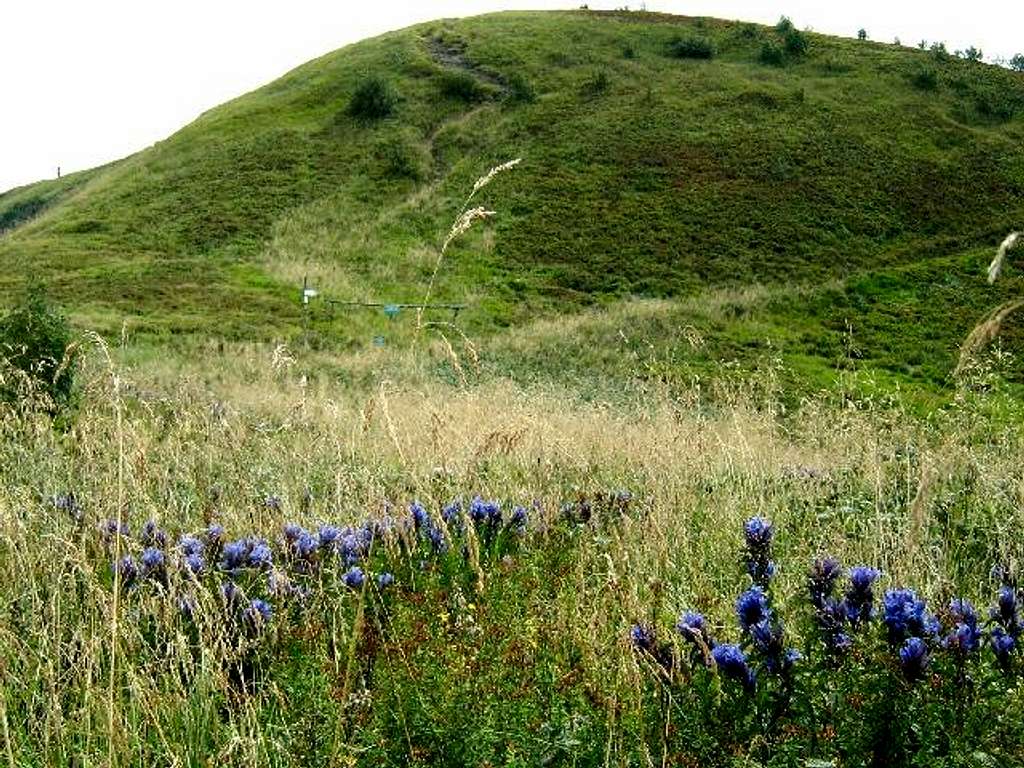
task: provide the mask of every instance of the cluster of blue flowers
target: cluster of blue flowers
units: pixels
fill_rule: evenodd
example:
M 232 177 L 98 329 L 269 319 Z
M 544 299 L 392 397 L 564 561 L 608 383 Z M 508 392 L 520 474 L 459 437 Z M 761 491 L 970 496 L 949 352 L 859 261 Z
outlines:
M 323 524 L 313 531 L 293 523 L 284 525 L 276 542 L 253 535 L 227 541 L 223 526 L 214 523 L 201 532 L 181 534 L 176 543 L 154 520 L 146 522 L 137 539 L 133 539 L 126 523 L 108 519 L 99 525 L 100 538 L 109 556 L 115 551 L 114 542 L 120 536 L 119 550 L 126 553 L 114 562 L 113 573 L 122 590 L 131 591 L 149 584 L 166 590 L 174 582 L 182 615 L 193 617 L 199 603 L 194 592 L 208 576 L 218 587 L 219 599 L 233 625 L 257 634 L 269 625 L 274 614 L 273 603 L 291 599 L 303 603 L 311 592 L 311 584 L 335 584 L 345 590 L 363 592 L 371 578 L 378 591 L 394 586 L 395 577 L 386 567 L 387 553 L 422 554 L 420 544 L 425 542 L 427 553 L 438 557 L 448 551 L 453 540 L 472 526 L 480 542 L 486 545 L 505 531 L 517 537 L 526 533 L 530 515 L 525 507 L 515 506 L 507 515 L 499 502 L 476 497 L 469 503 L 464 513 L 462 501 L 451 502 L 434 518 L 419 501 L 411 503 L 406 514 L 396 517 L 388 512 L 354 527 Z M 264 503 L 269 508 L 281 510 L 280 498 L 268 496 Z M 54 506 L 70 507 L 73 502 L 64 497 L 55 497 Z M 371 554 L 376 550 L 384 554 L 374 560 L 380 570 L 370 571 Z
M 907 680 L 916 681 L 923 677 L 931 661 L 929 643 L 936 640 L 941 631 L 941 627 L 937 618 L 929 612 L 924 601 L 918 598 L 913 589 L 897 588 L 886 591 L 883 600 L 884 611 L 883 620 L 891 646 L 900 646 L 899 653 L 900 663 Z
M 777 569 L 772 558 L 773 526 L 769 521 L 759 516 L 747 521 L 744 527 L 744 563 L 753 585 L 736 599 L 735 610 L 742 638 L 741 644 L 718 643 L 710 633 L 706 619 L 702 614 L 691 611 L 684 612 L 675 627 L 681 638 L 692 646 L 694 657 L 707 666 L 716 668 L 723 676 L 737 681 L 748 691 L 754 690 L 758 676 L 751 656 L 755 657 L 764 674 L 779 676 L 787 686 L 794 668 L 802 656 L 796 649 L 786 647 L 784 625 L 771 607 L 770 584 Z M 635 624 L 631 631 L 631 640 L 634 647 L 662 658 L 667 656 L 666 649 L 654 646 L 652 629 Z M 646 638 L 650 643 L 640 642 Z
M 766 673 L 788 677 L 802 656 L 797 650 L 786 647 L 783 623 L 772 609 L 770 593 L 771 581 L 776 572 L 776 566 L 772 558 L 772 545 L 774 537 L 774 528 L 771 522 L 761 517 L 753 517 L 744 524 L 744 561 L 753 585 L 738 597 L 735 605 L 737 617 L 745 644 L 750 646 L 759 658 Z
M 849 650 L 853 643 L 852 634 L 867 625 L 874 617 L 874 585 L 881 573 L 876 569 L 863 565 L 854 566 L 849 573 L 849 585 L 841 601 L 835 596 L 837 584 L 845 573 L 838 560 L 832 557 L 823 557 L 815 560 L 808 576 L 808 589 L 811 603 L 814 609 L 816 622 L 828 653 L 836 657 Z
M 924 679 L 937 652 L 951 653 L 961 670 L 967 659 L 988 643 L 1000 668 L 1009 673 L 1024 632 L 1024 610 L 1021 593 L 1007 569 L 999 569 L 1002 584 L 986 628 L 970 600 L 956 597 L 949 605 L 944 626 L 912 589 L 898 587 L 887 590 L 882 597 L 881 625 L 905 679 L 911 683 Z M 695 664 L 716 668 L 725 677 L 739 682 L 747 692 L 755 690 L 760 673 L 780 678 L 784 690 L 801 655 L 785 645 L 784 628 L 771 603 L 771 583 L 777 569 L 772 557 L 773 525 L 765 518 L 755 517 L 745 522 L 743 563 L 752 583 L 734 602 L 741 640 L 739 644 L 715 642 L 705 616 L 691 611 L 684 612 L 674 627 L 684 642 L 690 646 Z M 874 588 L 882 573 L 866 565 L 853 566 L 847 574 L 840 562 L 831 556 L 815 559 L 807 578 L 808 593 L 821 642 L 831 661 L 837 665 L 877 618 Z M 670 656 L 670 648 L 656 644 L 654 628 L 639 624 L 632 626 L 629 637 L 634 648 L 661 660 Z M 849 579 L 845 591 L 839 589 L 844 576 Z
M 999 569 L 999 575 L 1002 581 L 995 606 L 990 609 L 990 642 L 998 663 L 1003 669 L 1008 671 L 1012 663 L 1012 655 L 1022 642 L 1021 638 L 1024 633 L 1024 618 L 1021 603 L 1021 595 L 1008 569 Z

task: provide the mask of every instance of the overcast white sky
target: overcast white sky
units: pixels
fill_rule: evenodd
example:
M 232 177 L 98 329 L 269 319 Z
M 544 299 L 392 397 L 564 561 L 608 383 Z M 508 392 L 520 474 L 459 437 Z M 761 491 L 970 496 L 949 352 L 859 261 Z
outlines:
M 27 0 L 0 0 L 0 190 L 55 175 L 58 164 L 65 173 L 90 167 L 131 154 L 167 136 L 213 106 L 262 85 L 310 59 L 360 39 L 425 20 L 508 9 L 551 9 L 579 7 L 580 2 L 496 0 L 275 0 Z M 1020 0 L 977 0 L 969 3 L 938 0 L 861 0 L 857 2 L 822 0 L 648 0 L 647 10 L 772 22 L 785 12 L 798 26 L 851 37 L 863 26 L 874 40 L 890 41 L 898 35 L 904 43 L 944 40 L 951 50 L 974 44 L 990 59 L 1024 50 L 1024 3 Z M 616 8 L 626 2 L 589 2 L 590 8 Z

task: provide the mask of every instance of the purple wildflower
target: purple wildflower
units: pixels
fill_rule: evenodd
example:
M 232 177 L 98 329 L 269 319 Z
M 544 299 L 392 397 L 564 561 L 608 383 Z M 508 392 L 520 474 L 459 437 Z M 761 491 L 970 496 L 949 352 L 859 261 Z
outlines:
M 250 541 L 246 539 L 241 539 L 224 544 L 220 565 L 221 569 L 234 574 L 247 565 L 251 546 Z
M 979 627 L 977 613 L 973 605 L 967 599 L 959 598 L 951 601 L 950 608 L 950 614 L 954 623 L 953 630 L 943 638 L 943 646 L 964 655 L 979 650 L 982 638 L 982 633 Z
M 161 549 L 165 549 L 167 544 L 167 537 L 165 532 L 159 527 L 155 521 L 151 519 L 145 523 L 140 534 L 140 543 L 145 547 L 155 547 Z
M 909 637 L 928 638 L 937 636 L 940 628 L 938 620 L 928 612 L 924 601 L 919 599 L 913 589 L 900 588 L 887 591 L 884 596 L 884 614 L 883 619 L 888 631 L 890 644 L 897 644 Z
M 343 576 L 343 582 L 349 589 L 358 590 L 362 588 L 365 581 L 365 575 L 362 569 L 357 566 L 352 566 Z
M 253 544 L 249 552 L 248 561 L 251 566 L 255 568 L 264 569 L 269 568 L 272 564 L 273 557 L 272 552 L 268 544 L 262 540 Z
M 763 587 L 767 586 L 775 571 L 775 565 L 771 558 L 771 548 L 774 535 L 773 523 L 762 517 L 753 517 L 744 523 L 744 533 L 746 552 L 744 557 L 748 572 L 754 584 Z
M 205 546 L 202 540 L 197 537 L 189 535 L 185 535 L 180 538 L 178 546 L 179 550 L 183 556 L 187 556 L 196 554 L 201 555 L 205 550 Z
M 522 534 L 526 532 L 528 521 L 528 513 L 526 508 L 522 506 L 516 506 L 513 510 L 509 523 L 510 525 L 517 533 Z
M 714 643 L 709 632 L 706 619 L 702 614 L 691 611 L 684 612 L 675 626 L 676 630 L 683 638 L 692 643 L 696 644 L 701 643 L 710 648 Z
M 760 586 L 754 586 L 740 595 L 735 605 L 737 615 L 741 628 L 745 631 L 750 631 L 751 627 L 770 618 L 771 614 L 766 593 Z
M 905 640 L 899 653 L 900 665 L 904 675 L 909 682 L 914 682 L 922 678 L 930 662 L 927 645 L 920 637 L 912 636 Z
M 866 624 L 874 617 L 874 600 L 873 585 L 880 576 L 879 570 L 862 565 L 858 565 L 850 569 L 849 574 L 850 586 L 845 595 L 844 604 L 847 617 L 854 630 Z
M 166 560 L 163 551 L 155 547 L 149 547 L 143 553 L 141 558 L 142 574 L 147 578 L 162 583 L 166 583 L 167 579 Z
M 328 550 L 336 550 L 338 542 L 342 534 L 342 529 L 336 526 L 324 524 L 319 527 L 318 534 L 321 548 Z
M 115 566 L 115 570 L 120 579 L 122 588 L 128 588 L 134 585 L 139 578 L 140 572 L 138 567 L 134 559 L 131 555 L 124 555 L 121 559 Z
M 202 574 L 205 570 L 206 564 L 204 557 L 198 553 L 190 553 L 184 557 L 184 562 L 189 572 L 197 576 Z
M 205 538 L 208 545 L 214 548 L 218 548 L 222 545 L 224 536 L 224 528 L 221 524 L 213 523 L 209 525 L 204 533 Z
M 808 588 L 812 604 L 820 612 L 828 599 L 832 597 L 838 579 L 842 576 L 843 570 L 838 560 L 832 557 L 816 558 L 808 576 Z
M 712 657 L 719 671 L 725 676 L 741 683 L 747 692 L 751 692 L 755 689 L 756 679 L 755 675 L 748 663 L 747 655 L 735 644 L 719 644 L 712 649 Z
M 653 653 L 656 646 L 656 642 L 654 629 L 644 624 L 634 624 L 630 630 L 630 640 L 633 647 L 637 650 Z
M 417 500 L 412 503 L 409 507 L 409 512 L 412 518 L 416 530 L 419 531 L 429 527 L 431 523 L 430 517 L 424 506 Z
M 293 544 L 305 531 L 301 526 L 295 523 L 288 523 L 283 526 L 283 536 L 286 543 Z
M 269 623 L 272 617 L 272 608 L 266 601 L 259 599 L 253 599 L 243 614 L 243 622 L 250 631 L 254 632 L 258 632 L 265 628 Z
M 997 625 L 991 629 L 990 640 L 991 645 L 998 664 L 1005 672 L 1009 672 L 1012 662 L 1012 654 L 1017 644 L 1015 638 L 1006 632 L 1003 627 Z

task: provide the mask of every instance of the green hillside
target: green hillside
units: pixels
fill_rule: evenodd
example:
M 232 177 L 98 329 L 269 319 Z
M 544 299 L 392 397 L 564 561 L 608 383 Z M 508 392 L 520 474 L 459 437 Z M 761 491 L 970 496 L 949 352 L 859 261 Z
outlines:
M 1021 290 L 1014 268 L 995 289 L 984 283 L 984 267 L 996 242 L 1024 221 L 1024 75 L 927 51 L 709 19 L 583 11 L 553 13 L 509 13 L 420 25 L 341 49 L 210 112 L 165 141 L 108 167 L 0 194 L 0 288 L 9 302 L 27 276 L 40 276 L 79 324 L 115 334 L 125 321 L 137 339 L 293 339 L 304 326 L 298 294 L 304 275 L 324 293 L 344 300 L 406 302 L 423 299 L 443 236 L 476 178 L 495 164 L 521 156 L 524 163 L 486 189 L 478 200 L 499 215 L 457 243 L 441 267 L 433 299 L 471 305 L 458 321 L 473 338 L 488 338 L 501 329 L 634 297 L 671 299 L 646 316 L 660 345 L 692 323 L 703 339 L 696 363 L 759 358 L 767 346 L 814 380 L 844 360 L 861 359 L 898 377 L 940 386 L 948 379 L 960 341 L 988 308 Z M 371 313 L 343 312 L 330 319 L 316 312 L 312 327 L 328 347 L 366 345 L 387 321 Z M 372 120 L 349 114 L 353 92 L 369 78 L 381 78 L 398 98 L 391 116 Z M 523 374 L 544 351 L 530 347 L 508 365 Z M 706 43 L 714 50 L 711 59 L 680 57 Z M 404 317 L 388 327 L 398 337 L 409 324 Z M 598 345 L 621 330 L 609 326 Z

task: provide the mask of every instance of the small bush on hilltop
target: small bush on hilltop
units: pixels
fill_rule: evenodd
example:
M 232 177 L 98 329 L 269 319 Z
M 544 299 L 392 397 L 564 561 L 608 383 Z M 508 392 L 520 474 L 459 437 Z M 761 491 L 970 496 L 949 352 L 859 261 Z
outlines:
M 1012 70 L 1019 72 L 1024 72 L 1024 54 L 1017 54 L 1011 58 L 1009 62 L 1009 65 Z
M 780 34 L 785 34 L 795 29 L 795 27 L 790 19 L 785 16 L 781 16 L 774 29 Z
M 809 48 L 809 41 L 807 35 L 799 31 L 788 17 L 783 16 L 774 28 L 780 40 L 766 40 L 762 45 L 759 56 L 760 62 L 773 66 L 784 66 L 789 59 L 795 59 L 804 56 Z
M 971 62 L 980 62 L 983 57 L 983 51 L 973 46 L 969 46 L 968 48 L 962 51 L 956 51 L 957 56 Z
M 378 77 L 371 77 L 361 82 L 353 94 L 347 112 L 352 117 L 363 120 L 378 120 L 391 116 L 397 107 L 399 99 L 398 94 L 388 82 Z
M 74 379 L 74 358 L 69 352 L 71 332 L 65 317 L 49 305 L 41 286 L 33 284 L 29 289 L 23 303 L 0 321 L 0 356 L 3 360 L 4 368 L 0 382 L 0 396 L 6 402 L 40 401 L 44 410 L 55 413 L 69 404 L 72 398 Z
M 947 60 L 949 56 L 948 50 L 943 42 L 936 42 L 931 45 L 929 49 L 934 59 L 937 61 L 943 62 Z
M 809 45 L 807 37 L 805 34 L 794 28 L 786 32 L 783 39 L 786 52 L 790 55 L 795 57 L 802 56 L 807 52 Z
M 712 59 L 715 52 L 713 44 L 708 39 L 700 37 L 677 37 L 669 42 L 667 49 L 668 55 L 674 58 L 705 59 Z

